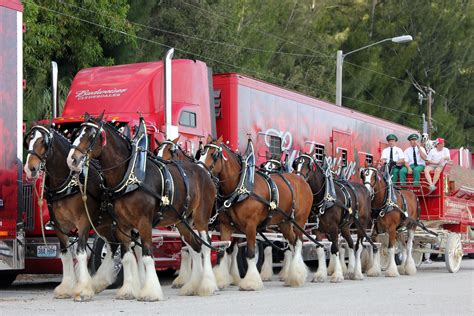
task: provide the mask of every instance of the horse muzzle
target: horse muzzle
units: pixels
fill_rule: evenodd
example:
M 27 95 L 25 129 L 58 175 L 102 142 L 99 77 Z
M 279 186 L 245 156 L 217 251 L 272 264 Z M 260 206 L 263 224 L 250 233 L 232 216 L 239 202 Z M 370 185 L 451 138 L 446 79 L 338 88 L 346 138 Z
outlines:
M 85 157 L 85 155 L 79 153 L 78 155 L 77 150 L 73 149 L 71 149 L 68 155 L 67 160 L 67 164 L 70 169 L 75 172 L 81 172 L 84 163 Z

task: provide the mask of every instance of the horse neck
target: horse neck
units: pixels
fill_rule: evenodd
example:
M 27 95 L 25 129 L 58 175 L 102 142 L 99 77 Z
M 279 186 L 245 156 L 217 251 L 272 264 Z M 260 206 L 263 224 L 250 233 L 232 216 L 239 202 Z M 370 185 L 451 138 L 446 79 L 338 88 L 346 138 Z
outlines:
M 220 182 L 220 186 L 223 194 L 230 194 L 235 190 L 238 185 L 240 179 L 240 175 L 242 167 L 234 154 L 227 151 L 227 155 L 228 157 L 226 162 L 223 157 L 221 157 L 223 166 L 221 171 L 219 175 Z M 225 147 L 223 150 L 227 150 Z
M 377 174 L 376 177 L 377 177 L 376 182 L 374 186 L 374 197 L 372 202 L 373 206 L 381 206 L 383 203 L 385 199 L 386 191 L 387 184 L 386 184 L 384 179 Z
M 193 162 L 193 159 L 185 154 L 185 152 L 180 148 L 177 152 L 177 156 L 178 160 Z
M 325 179 L 324 181 L 325 176 L 323 175 L 322 170 L 317 167 L 315 171 L 311 171 L 309 179 L 309 184 L 313 191 L 313 193 L 318 193 L 314 198 L 314 200 L 318 202 L 322 200 L 324 198 L 325 190 L 324 191 Z
M 98 159 L 100 163 L 108 187 L 116 187 L 124 177 L 128 166 L 129 161 L 125 161 L 131 156 L 131 150 L 128 145 L 126 140 L 113 131 L 109 130 L 112 128 L 107 125 L 103 125 L 106 133 L 107 144 L 102 148 L 102 152 Z
M 53 135 L 51 145 L 50 154 L 47 158 L 45 167 L 49 176 L 48 179 L 49 186 L 52 188 L 60 186 L 68 177 L 70 173 L 70 170 L 67 164 L 67 157 L 70 148 L 70 144 L 65 141 L 63 143 L 57 135 Z

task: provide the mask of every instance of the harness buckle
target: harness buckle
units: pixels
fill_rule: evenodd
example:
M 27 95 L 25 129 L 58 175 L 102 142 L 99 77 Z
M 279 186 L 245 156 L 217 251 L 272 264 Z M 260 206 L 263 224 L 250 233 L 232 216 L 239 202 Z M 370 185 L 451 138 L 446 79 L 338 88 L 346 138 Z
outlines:
M 223 204 L 225 208 L 230 208 L 231 204 L 232 204 L 230 200 L 226 200 Z
M 167 197 L 166 195 L 161 198 L 161 199 L 163 206 L 166 206 L 170 204 L 170 199 L 169 201 L 168 195 Z

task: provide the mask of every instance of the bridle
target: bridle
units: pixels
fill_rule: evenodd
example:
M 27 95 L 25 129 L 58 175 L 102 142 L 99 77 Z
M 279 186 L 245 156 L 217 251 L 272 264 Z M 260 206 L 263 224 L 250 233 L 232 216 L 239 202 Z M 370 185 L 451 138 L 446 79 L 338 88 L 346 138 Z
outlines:
M 209 166 L 208 171 L 215 176 L 212 172 L 219 158 L 223 157 L 223 151 L 222 142 L 221 145 L 218 145 L 210 143 L 205 145 L 204 145 L 200 155 L 200 159 L 199 161 L 202 165 L 206 166 L 203 160 L 201 160 L 203 156 L 207 158 L 207 153 L 210 148 L 214 148 L 215 150 L 212 155 L 212 161 L 213 159 L 211 166 Z
M 300 176 L 301 176 L 306 180 L 308 180 L 309 176 L 310 176 L 311 172 L 315 171 L 315 168 L 317 164 L 314 158 L 307 154 L 302 154 L 297 158 L 296 158 L 293 164 L 293 168 L 297 171 L 295 173 Z M 308 170 L 306 174 L 303 174 L 301 171 L 302 167 L 305 162 L 305 158 L 309 160 L 309 166 Z
M 379 180 L 379 172 L 376 168 L 372 167 L 368 167 L 364 168 L 361 168 L 360 172 L 361 174 L 361 178 L 363 181 L 364 186 L 369 185 L 372 190 L 368 190 L 370 195 L 372 200 L 373 200 L 376 193 L 378 193 L 379 192 L 375 192 L 375 187 L 377 183 Z M 369 171 L 375 172 L 374 173 L 374 183 L 372 183 L 372 177 L 369 177 Z
M 40 125 L 32 127 L 31 131 L 25 136 L 25 146 L 27 143 L 28 139 L 33 132 L 37 131 L 42 134 L 42 135 L 44 139 L 44 143 L 46 148 L 46 152 L 42 155 L 38 154 L 34 149 L 32 150 L 28 150 L 27 153 L 28 154 L 35 156 L 41 161 L 40 168 L 40 170 L 43 170 L 45 165 L 46 160 L 51 152 L 52 148 L 52 141 L 53 135 L 51 131 L 45 127 Z
M 171 158 L 173 158 L 177 153 L 177 151 L 178 149 L 176 144 L 169 140 L 164 140 L 159 146 L 156 151 L 157 153 L 157 157 L 162 158 L 163 158 L 163 152 L 166 145 L 168 145 L 170 146 L 169 150 L 171 154 Z
M 78 151 L 84 155 L 82 156 L 87 156 L 92 150 L 96 143 L 99 136 L 100 135 L 103 137 L 101 147 L 105 146 L 106 142 L 106 134 L 104 128 L 103 129 L 104 122 L 101 120 L 99 124 L 92 122 L 85 122 L 81 124 L 81 128 L 79 131 L 79 135 L 81 135 L 83 130 L 87 127 L 90 127 L 96 130 L 96 132 L 93 138 L 88 147 L 84 150 L 80 148 L 76 145 L 73 145 L 72 148 Z

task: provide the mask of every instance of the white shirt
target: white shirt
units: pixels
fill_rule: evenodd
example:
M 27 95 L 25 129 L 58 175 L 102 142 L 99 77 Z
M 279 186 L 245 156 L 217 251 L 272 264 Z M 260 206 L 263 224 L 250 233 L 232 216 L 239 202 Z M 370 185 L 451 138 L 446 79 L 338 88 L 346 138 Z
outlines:
M 409 147 L 404 151 L 405 161 L 406 162 L 410 165 L 414 164 L 413 153 L 413 148 L 415 148 L 416 157 L 417 163 L 417 165 L 421 165 L 425 166 L 425 161 L 420 155 L 420 150 L 421 150 L 426 156 L 426 152 L 424 148 L 420 146 L 420 149 L 419 151 L 418 147 L 414 146 L 416 147 Z
M 401 148 L 394 146 L 395 147 L 389 147 L 385 148 L 382 152 L 381 159 L 385 159 L 387 163 L 388 162 L 390 161 L 390 152 L 391 148 L 393 148 L 393 161 L 396 162 L 401 159 L 404 159 L 405 157 L 404 153 Z
M 446 163 L 448 161 L 443 158 L 448 157 L 450 160 L 450 153 L 448 149 L 444 147 L 441 151 L 438 151 L 437 148 L 433 148 L 429 153 L 427 159 L 428 160 L 429 160 L 435 164 L 439 165 L 440 166 L 444 166 Z

